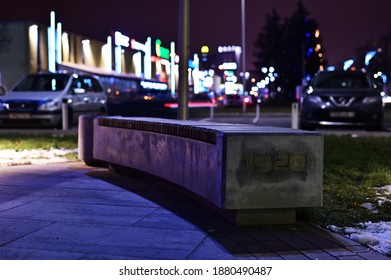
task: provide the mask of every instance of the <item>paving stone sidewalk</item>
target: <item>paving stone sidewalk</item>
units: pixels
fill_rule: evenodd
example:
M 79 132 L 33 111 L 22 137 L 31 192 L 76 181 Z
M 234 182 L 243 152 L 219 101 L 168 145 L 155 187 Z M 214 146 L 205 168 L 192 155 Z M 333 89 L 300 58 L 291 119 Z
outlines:
M 169 184 L 155 179 L 121 175 L 110 171 L 106 168 L 90 167 L 80 162 L 39 165 L 9 166 L 1 167 L 0 178 L 0 259 L 23 260 L 51 260 L 105 259 L 120 260 L 144 259 L 173 260 L 254 260 L 258 259 L 275 260 L 308 260 L 312 259 L 329 260 L 389 260 L 389 258 L 365 246 L 359 244 L 341 235 L 335 234 L 302 221 L 289 225 L 246 227 L 231 224 L 218 213 L 197 200 L 192 199 L 177 191 Z

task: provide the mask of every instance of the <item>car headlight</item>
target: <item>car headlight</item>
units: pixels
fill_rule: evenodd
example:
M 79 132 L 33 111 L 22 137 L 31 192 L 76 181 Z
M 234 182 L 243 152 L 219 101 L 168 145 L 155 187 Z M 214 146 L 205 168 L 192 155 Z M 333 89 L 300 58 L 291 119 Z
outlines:
M 60 109 L 61 104 L 57 101 L 47 100 L 48 101 L 43 101 L 41 105 L 38 107 L 38 111 L 50 111 L 58 109 Z
M 318 96 L 309 95 L 306 97 L 306 101 L 310 103 L 322 103 L 322 99 Z
M 9 104 L 6 102 L 0 99 L 0 111 L 5 111 L 9 110 Z
M 381 97 L 379 96 L 371 96 L 369 97 L 365 97 L 362 102 L 365 104 L 369 104 L 382 102 L 381 101 Z

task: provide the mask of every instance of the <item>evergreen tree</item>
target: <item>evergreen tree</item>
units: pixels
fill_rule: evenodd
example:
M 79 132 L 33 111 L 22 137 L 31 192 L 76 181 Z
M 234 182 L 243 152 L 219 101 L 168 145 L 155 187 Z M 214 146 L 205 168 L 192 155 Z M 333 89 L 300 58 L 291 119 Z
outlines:
M 279 70 L 282 62 L 282 46 L 284 35 L 284 27 L 281 23 L 281 18 L 274 8 L 271 14 L 267 14 L 266 19 L 266 23 L 262 30 L 258 35 L 254 43 L 254 47 L 258 50 L 254 53 L 256 60 L 253 65 L 259 70 L 263 67 L 268 67 L 272 66 Z
M 304 78 L 311 77 L 319 70 L 321 65 L 324 63 L 323 58 L 324 50 L 321 45 L 321 38 L 319 31 L 318 23 L 313 19 L 309 18 L 309 13 L 303 5 L 301 1 L 298 1 L 297 8 L 292 15 L 292 16 L 286 19 L 285 24 L 287 30 L 284 42 L 286 67 L 285 71 L 288 79 L 286 86 L 291 92 L 295 90 L 295 86 L 301 84 Z
M 256 58 L 254 65 L 258 71 L 261 79 L 266 78 L 266 74 L 261 73 L 261 69 L 265 67 L 269 69 L 270 67 L 274 67 L 275 73 L 280 73 L 283 68 L 283 63 L 284 63 L 282 54 L 283 52 L 283 40 L 285 31 L 284 26 L 281 22 L 281 17 L 274 8 L 271 14 L 267 14 L 266 19 L 266 23 L 262 30 L 258 35 L 254 44 L 256 50 L 254 54 Z M 270 91 L 276 91 L 277 87 L 281 87 L 281 80 L 277 77 L 275 81 L 268 86 Z
M 285 92 L 287 99 L 291 101 L 295 98 L 295 87 L 302 84 L 302 79 L 313 76 L 319 69 L 327 63 L 323 58 L 325 51 L 321 45 L 322 40 L 320 34 L 318 24 L 314 19 L 309 18 L 309 13 L 303 5 L 301 1 L 299 0 L 296 8 L 291 17 L 285 19 L 284 24 L 280 24 L 280 18 L 275 10 L 272 14 L 267 16 L 265 25 L 255 41 L 254 46 L 257 50 L 255 53 L 256 59 L 254 64 L 259 71 L 259 66 L 274 66 L 279 74 L 278 85 L 281 85 Z

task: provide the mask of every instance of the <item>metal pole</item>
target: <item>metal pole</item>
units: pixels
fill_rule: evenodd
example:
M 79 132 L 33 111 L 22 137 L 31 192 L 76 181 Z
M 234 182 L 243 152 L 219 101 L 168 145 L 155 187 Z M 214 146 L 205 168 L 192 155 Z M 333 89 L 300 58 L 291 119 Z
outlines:
M 241 0 L 241 25 L 242 45 L 242 71 L 243 75 L 242 79 L 243 89 L 243 93 L 247 92 L 246 91 L 246 54 L 245 35 L 245 0 Z
M 179 51 L 180 55 L 179 72 L 179 81 L 178 104 L 178 119 L 184 120 L 188 119 L 188 98 L 189 94 L 188 77 L 188 70 L 189 48 L 189 40 L 190 34 L 189 21 L 190 14 L 189 12 L 190 0 L 180 0 L 179 17 L 180 21 L 179 24 Z
M 253 123 L 254 123 L 258 122 L 260 115 L 260 99 L 257 100 L 256 109 L 256 114 L 254 120 L 253 118 Z
M 389 68 L 388 53 L 388 43 L 389 37 L 388 35 L 385 39 L 384 52 L 384 72 L 387 78 L 386 81 L 385 86 L 386 90 L 386 94 L 390 93 L 389 92 L 388 90 L 389 80 L 390 76 L 388 72 L 389 72 Z
M 293 104 L 292 102 L 291 119 L 291 128 L 296 129 L 298 129 L 298 103 L 294 102 Z
M 68 101 L 65 97 L 62 101 L 62 128 L 63 130 L 67 130 L 69 129 L 68 114 Z

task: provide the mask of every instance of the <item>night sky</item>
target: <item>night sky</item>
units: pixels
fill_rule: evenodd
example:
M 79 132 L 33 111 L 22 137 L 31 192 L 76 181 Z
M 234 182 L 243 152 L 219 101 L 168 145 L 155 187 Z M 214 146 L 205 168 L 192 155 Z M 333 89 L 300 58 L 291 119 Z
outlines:
M 162 45 L 168 47 L 171 41 L 178 41 L 178 20 L 180 0 L 147 0 L 137 1 L 133 0 L 87 1 L 70 0 L 58 2 L 41 0 L 30 1 L 22 0 L 9 2 L 0 11 L 0 20 L 32 21 L 49 25 L 49 15 L 52 10 L 56 12 L 56 21 L 62 22 L 63 30 L 83 35 L 92 38 L 105 39 L 110 31 L 116 30 L 143 43 L 149 35 L 154 40 L 158 38 L 162 40 Z M 301 0 L 311 17 L 318 22 L 323 40 L 323 46 L 326 50 L 326 57 L 331 65 L 352 57 L 356 48 L 373 39 L 377 39 L 391 31 L 391 0 L 329 0 L 325 1 Z M 216 52 L 219 45 L 241 45 L 241 0 L 190 0 L 190 45 L 192 52 L 199 52 L 201 45 L 209 45 L 211 52 Z M 253 42 L 265 23 L 266 14 L 271 12 L 274 7 L 283 19 L 291 15 L 296 8 L 297 0 L 246 0 L 246 56 L 248 69 L 252 67 Z M 24 2 L 28 8 L 20 9 Z

